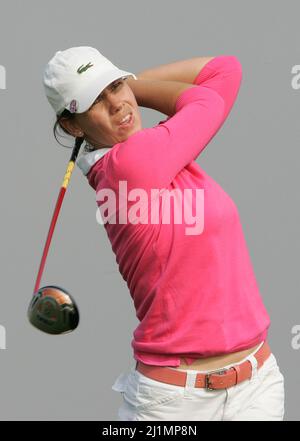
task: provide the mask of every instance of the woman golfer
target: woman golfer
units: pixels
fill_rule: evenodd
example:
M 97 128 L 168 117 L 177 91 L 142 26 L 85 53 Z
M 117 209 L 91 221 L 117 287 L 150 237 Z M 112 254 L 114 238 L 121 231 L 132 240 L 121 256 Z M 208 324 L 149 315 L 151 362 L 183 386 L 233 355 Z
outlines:
M 270 319 L 262 301 L 245 240 L 237 207 L 229 195 L 195 161 L 224 123 L 236 99 L 242 79 L 242 66 L 236 56 L 199 57 L 160 66 L 146 70 L 137 75 L 119 69 L 93 47 L 75 47 L 56 53 L 46 66 L 44 80 L 46 95 L 56 114 L 55 132 L 60 127 L 71 136 L 84 139 L 85 145 L 76 162 L 95 191 L 101 219 L 107 233 L 121 273 L 128 286 L 140 322 L 133 334 L 132 346 L 135 365 L 127 372 L 120 374 L 112 386 L 113 390 L 121 392 L 123 400 L 118 412 L 118 420 L 282 420 L 284 415 L 284 378 L 267 341 Z M 148 107 L 164 114 L 168 117 L 153 127 L 143 129 L 139 106 Z

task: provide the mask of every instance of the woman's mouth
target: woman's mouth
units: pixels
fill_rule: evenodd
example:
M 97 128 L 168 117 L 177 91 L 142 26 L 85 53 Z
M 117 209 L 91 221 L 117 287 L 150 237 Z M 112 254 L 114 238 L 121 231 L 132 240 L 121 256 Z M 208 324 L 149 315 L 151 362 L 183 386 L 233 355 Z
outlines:
M 125 117 L 123 118 L 122 122 L 118 124 L 118 126 L 124 128 L 122 127 L 127 128 L 131 126 L 132 126 L 132 125 L 134 121 L 134 117 L 132 113 L 130 113 Z

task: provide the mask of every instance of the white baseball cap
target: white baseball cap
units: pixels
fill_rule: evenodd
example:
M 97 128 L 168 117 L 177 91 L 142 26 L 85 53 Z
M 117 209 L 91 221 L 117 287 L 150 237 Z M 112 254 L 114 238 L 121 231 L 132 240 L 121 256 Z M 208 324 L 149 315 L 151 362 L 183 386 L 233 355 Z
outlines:
M 113 81 L 122 77 L 131 76 L 136 80 L 138 79 L 134 74 L 120 69 L 117 67 L 96 49 L 88 46 L 81 46 L 67 49 L 63 51 L 57 51 L 53 57 L 46 66 L 43 77 L 43 82 L 47 98 L 57 115 L 59 115 L 66 109 L 73 113 L 81 113 L 87 111 L 101 92 Z

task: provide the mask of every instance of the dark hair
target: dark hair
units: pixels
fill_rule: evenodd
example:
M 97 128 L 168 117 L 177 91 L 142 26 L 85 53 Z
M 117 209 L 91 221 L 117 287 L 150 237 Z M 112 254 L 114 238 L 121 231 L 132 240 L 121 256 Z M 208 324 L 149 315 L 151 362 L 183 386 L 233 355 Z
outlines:
M 61 136 L 63 136 L 59 134 L 59 129 L 63 131 L 66 134 L 73 137 L 73 135 L 66 130 L 60 123 L 60 121 L 62 118 L 73 119 L 75 115 L 75 113 L 71 113 L 68 109 L 64 109 L 64 110 L 60 115 L 56 115 L 56 121 L 53 128 L 53 133 L 56 140 L 61 146 L 69 148 L 73 148 L 73 146 L 67 146 L 63 144 L 58 140 L 57 135 Z

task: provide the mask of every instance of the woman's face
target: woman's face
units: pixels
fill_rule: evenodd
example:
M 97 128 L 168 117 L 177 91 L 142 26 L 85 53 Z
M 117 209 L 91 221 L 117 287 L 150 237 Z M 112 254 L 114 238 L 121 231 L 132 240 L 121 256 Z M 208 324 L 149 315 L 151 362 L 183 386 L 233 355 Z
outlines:
M 75 114 L 73 120 L 63 124 L 75 136 L 84 136 L 85 140 L 92 144 L 93 147 L 99 148 L 105 146 L 110 146 L 126 140 L 132 134 L 142 129 L 142 121 L 135 95 L 125 79 L 120 78 L 115 80 L 102 91 L 92 105 L 86 112 Z M 128 114 L 132 114 L 133 118 L 133 122 L 130 126 L 124 125 L 120 125 L 120 121 Z

